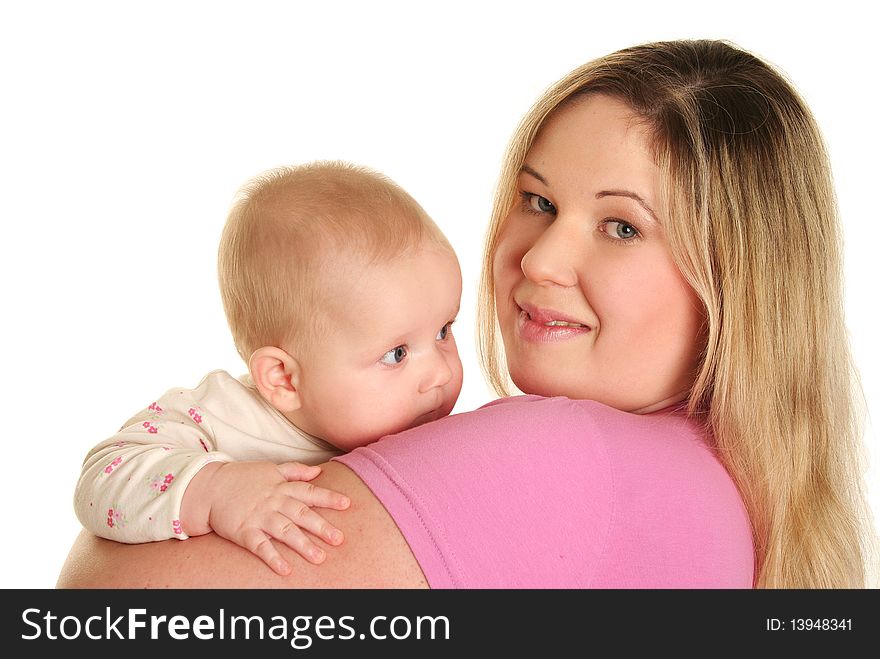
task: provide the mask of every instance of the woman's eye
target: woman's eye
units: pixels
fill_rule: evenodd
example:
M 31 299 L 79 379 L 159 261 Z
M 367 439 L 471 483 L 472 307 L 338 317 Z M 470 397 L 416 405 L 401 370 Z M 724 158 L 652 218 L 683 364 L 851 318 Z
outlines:
M 531 193 L 522 193 L 530 209 L 536 212 L 544 214 L 549 213 L 555 213 L 556 209 L 552 202 L 545 198 L 539 195 Z
M 603 225 L 603 231 L 614 239 L 625 240 L 630 240 L 639 236 L 638 230 L 633 226 L 626 222 L 618 220 L 606 220 Z
M 405 346 L 401 345 L 385 353 L 380 359 L 379 362 L 387 365 L 395 365 L 401 363 L 405 358 L 407 354 L 407 350 Z
M 450 330 L 451 332 L 451 327 L 452 323 L 450 322 L 444 325 L 438 333 L 436 340 L 440 341 L 444 340 L 448 337 Z

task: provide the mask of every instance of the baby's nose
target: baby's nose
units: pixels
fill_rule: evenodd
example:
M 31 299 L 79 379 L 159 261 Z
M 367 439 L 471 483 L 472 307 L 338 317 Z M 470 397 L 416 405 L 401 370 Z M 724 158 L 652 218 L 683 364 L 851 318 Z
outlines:
M 452 370 L 445 355 L 439 349 L 435 349 L 429 359 L 426 365 L 420 388 L 420 393 L 424 393 L 429 391 L 434 388 L 441 387 L 447 384 L 452 379 Z

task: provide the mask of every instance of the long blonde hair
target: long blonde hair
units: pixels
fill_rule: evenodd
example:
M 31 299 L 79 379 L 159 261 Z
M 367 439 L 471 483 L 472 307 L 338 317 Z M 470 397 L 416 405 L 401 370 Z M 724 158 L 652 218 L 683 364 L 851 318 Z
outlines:
M 494 303 L 493 258 L 501 225 L 514 202 L 516 178 L 533 141 L 548 117 L 571 97 L 603 93 L 628 103 L 653 129 L 655 155 L 664 185 L 667 236 L 675 263 L 705 305 L 707 345 L 689 399 L 688 412 L 707 424 L 719 457 L 738 486 L 751 518 L 756 554 L 756 587 L 807 588 L 866 587 L 865 569 L 873 542 L 873 527 L 864 494 L 860 387 L 850 355 L 843 311 L 842 248 L 828 158 L 816 122 L 800 97 L 783 76 L 758 58 L 726 42 L 701 40 L 651 43 L 622 50 L 579 67 L 546 91 L 524 118 L 511 140 L 499 181 L 485 247 L 479 309 L 481 365 L 495 390 L 505 396 L 509 388 Z

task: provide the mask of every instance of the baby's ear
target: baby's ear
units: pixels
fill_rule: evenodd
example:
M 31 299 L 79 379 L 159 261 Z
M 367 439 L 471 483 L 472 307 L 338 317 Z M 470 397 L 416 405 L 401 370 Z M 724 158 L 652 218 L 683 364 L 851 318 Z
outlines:
M 279 348 L 272 346 L 266 346 L 258 349 L 251 355 L 248 366 L 251 377 L 259 393 L 274 407 L 282 413 L 288 413 L 297 409 L 302 405 L 299 390 L 300 368 L 298 363 L 290 354 Z

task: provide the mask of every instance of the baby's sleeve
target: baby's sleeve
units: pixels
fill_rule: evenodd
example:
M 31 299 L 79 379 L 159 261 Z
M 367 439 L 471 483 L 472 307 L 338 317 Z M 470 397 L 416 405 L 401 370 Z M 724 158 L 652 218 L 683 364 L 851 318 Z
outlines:
M 208 420 L 204 418 L 190 390 L 173 389 L 128 421 L 117 434 L 93 448 L 85 459 L 74 497 L 74 505 L 77 516 L 85 528 L 99 536 L 124 543 L 141 543 L 171 538 L 186 539 L 180 523 L 180 508 L 187 485 L 203 466 L 214 461 L 232 461 L 230 456 L 215 449 L 215 439 Z

